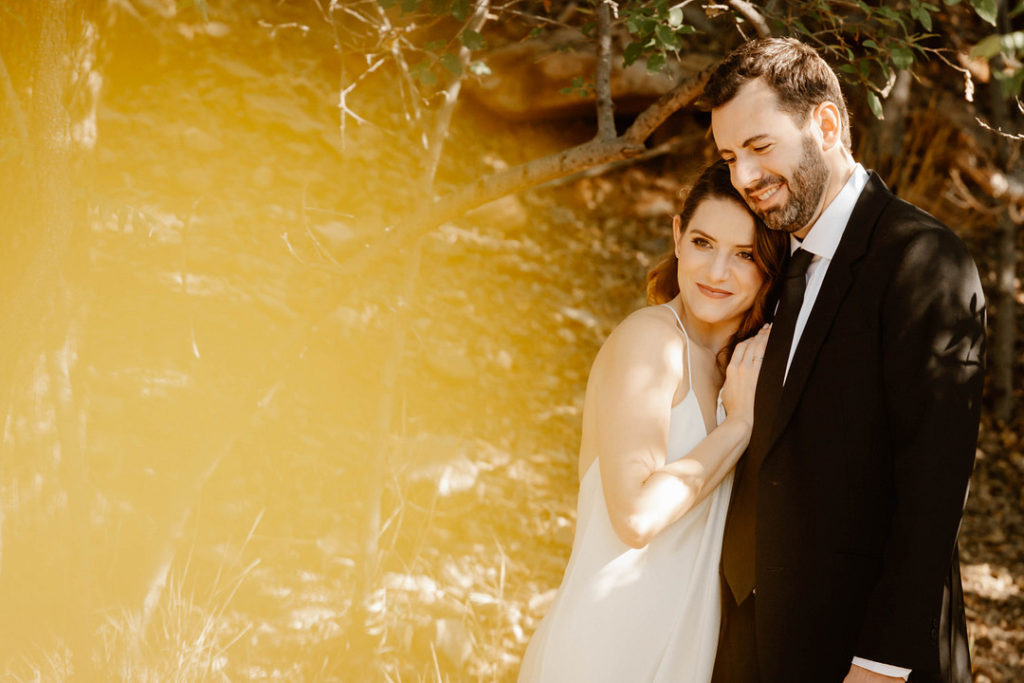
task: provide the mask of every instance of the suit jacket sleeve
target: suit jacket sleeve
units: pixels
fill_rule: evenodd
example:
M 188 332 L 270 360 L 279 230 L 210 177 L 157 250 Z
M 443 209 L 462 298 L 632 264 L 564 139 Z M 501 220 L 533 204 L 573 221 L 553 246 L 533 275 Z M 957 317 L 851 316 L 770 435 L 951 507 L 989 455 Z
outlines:
M 891 534 L 885 547 L 882 574 L 870 598 L 856 654 L 869 659 L 913 668 L 935 656 L 943 591 L 948 578 L 975 453 L 982 392 L 985 324 L 984 299 L 978 272 L 963 243 L 952 232 L 922 215 L 920 229 L 910 230 L 901 245 L 902 254 L 884 294 L 881 336 L 883 388 L 890 433 L 893 499 Z

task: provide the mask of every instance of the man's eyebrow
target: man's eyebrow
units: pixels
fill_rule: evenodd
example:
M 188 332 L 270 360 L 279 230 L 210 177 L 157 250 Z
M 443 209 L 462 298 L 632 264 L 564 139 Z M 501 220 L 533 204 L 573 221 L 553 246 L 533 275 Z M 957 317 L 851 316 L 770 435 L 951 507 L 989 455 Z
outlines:
M 761 134 L 757 134 L 748 138 L 742 143 L 741 147 L 747 147 L 754 143 L 762 138 L 768 137 L 768 134 L 764 133 Z
M 765 133 L 761 133 L 750 137 L 743 141 L 740 147 L 745 148 L 754 144 L 763 138 L 769 137 L 769 134 Z M 732 153 L 732 150 L 725 148 L 727 149 L 718 148 L 717 152 L 721 155 L 728 153 Z

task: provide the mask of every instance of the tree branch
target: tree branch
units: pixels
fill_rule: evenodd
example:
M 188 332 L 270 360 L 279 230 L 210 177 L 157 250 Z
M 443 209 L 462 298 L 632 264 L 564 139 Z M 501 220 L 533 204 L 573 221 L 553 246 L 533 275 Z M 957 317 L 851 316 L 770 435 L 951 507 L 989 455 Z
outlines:
M 456 75 L 443 93 L 444 103 L 437 114 L 428 152 L 427 164 L 424 170 L 424 187 L 433 188 L 434 180 L 448 133 L 453 112 L 461 90 L 461 86 L 470 60 L 470 49 L 461 44 L 458 54 L 460 73 Z M 479 32 L 485 23 L 490 5 L 490 0 L 476 0 L 473 13 L 467 21 L 465 29 Z
M 765 19 L 753 4 L 744 0 L 728 0 L 728 4 L 756 29 L 759 37 L 766 38 L 771 36 L 771 32 Z
M 661 96 L 659 100 L 639 114 L 632 124 L 619 139 L 635 144 L 640 144 L 673 113 L 690 104 L 700 95 L 715 65 L 713 65 L 700 72 L 693 77 L 682 82 L 670 91 Z
M 598 125 L 597 140 L 610 140 L 615 138 L 617 134 L 614 119 L 614 105 L 611 93 L 610 78 L 612 57 L 611 42 L 611 9 L 609 5 L 610 0 L 596 0 L 597 4 L 598 30 L 598 43 L 597 60 L 595 72 L 595 83 L 597 118 Z
M 602 164 L 632 158 L 645 153 L 644 141 L 668 116 L 693 102 L 701 92 L 713 66 L 682 82 L 641 113 L 625 133 L 610 140 L 595 139 L 580 145 L 479 179 L 422 208 L 411 218 L 386 228 L 378 240 L 343 262 L 338 274 L 350 277 L 358 275 L 368 266 L 379 262 L 381 258 L 401 252 L 403 246 L 422 237 L 439 225 L 455 218 L 474 208 L 507 195 Z

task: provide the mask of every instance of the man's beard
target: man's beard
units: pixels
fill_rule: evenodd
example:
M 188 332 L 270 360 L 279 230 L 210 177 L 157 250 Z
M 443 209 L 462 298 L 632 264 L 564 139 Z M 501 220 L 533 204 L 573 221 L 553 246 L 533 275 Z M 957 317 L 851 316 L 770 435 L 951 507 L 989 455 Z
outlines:
M 810 223 L 818 207 L 826 188 L 829 174 L 822 155 L 817 149 L 811 135 L 804 135 L 802 142 L 802 153 L 799 165 L 789 181 L 780 176 L 770 176 L 762 179 L 758 186 L 746 192 L 748 196 L 770 185 L 786 182 L 789 192 L 788 201 L 782 205 L 764 210 L 752 207 L 753 211 L 759 216 L 770 229 L 791 232 L 799 231 Z

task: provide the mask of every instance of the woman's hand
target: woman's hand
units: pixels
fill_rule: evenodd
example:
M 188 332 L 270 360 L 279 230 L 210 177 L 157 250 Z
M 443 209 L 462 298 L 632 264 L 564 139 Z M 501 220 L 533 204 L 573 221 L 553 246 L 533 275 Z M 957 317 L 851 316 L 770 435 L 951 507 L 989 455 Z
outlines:
M 771 326 L 767 323 L 756 335 L 739 343 L 736 347 L 726 371 L 726 378 L 722 392 L 722 401 L 728 417 L 743 421 L 752 428 L 756 387 Z

